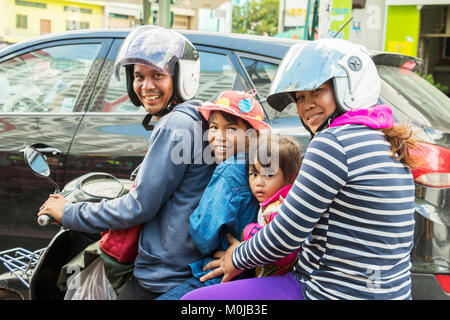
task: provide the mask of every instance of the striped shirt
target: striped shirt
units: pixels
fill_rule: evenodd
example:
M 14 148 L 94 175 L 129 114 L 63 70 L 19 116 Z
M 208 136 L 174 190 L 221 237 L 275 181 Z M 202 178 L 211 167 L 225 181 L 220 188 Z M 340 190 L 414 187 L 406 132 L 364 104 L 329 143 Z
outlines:
M 308 147 L 297 179 L 275 219 L 260 232 L 249 240 L 240 244 L 233 252 L 233 265 L 240 269 L 249 268 L 275 261 L 301 247 L 298 260 L 293 272 L 302 285 L 306 299 L 410 299 L 411 280 L 410 275 L 410 254 L 413 243 L 414 221 L 414 182 L 410 170 L 391 156 L 390 145 L 385 139 L 382 132 L 362 125 L 346 125 L 327 129 L 317 134 Z

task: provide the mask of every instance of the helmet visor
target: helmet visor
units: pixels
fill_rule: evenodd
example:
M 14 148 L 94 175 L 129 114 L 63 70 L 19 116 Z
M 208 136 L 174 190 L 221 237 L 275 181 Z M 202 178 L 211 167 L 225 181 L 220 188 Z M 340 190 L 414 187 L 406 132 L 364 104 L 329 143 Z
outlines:
M 132 31 L 127 37 L 121 47 L 116 59 L 115 68 L 115 76 L 120 81 L 120 67 L 132 64 L 143 64 L 158 68 L 173 75 L 176 63 L 183 53 L 186 40 L 178 33 L 156 26 L 143 26 Z
M 288 104 L 294 102 L 290 94 L 291 92 L 314 90 L 331 78 L 346 76 L 346 71 L 337 63 L 343 58 L 344 54 L 333 48 L 326 47 L 318 41 L 310 42 L 306 44 L 302 43 L 294 46 L 289 50 L 278 69 L 271 87 L 267 101 L 273 108 L 280 111 L 285 108 Z

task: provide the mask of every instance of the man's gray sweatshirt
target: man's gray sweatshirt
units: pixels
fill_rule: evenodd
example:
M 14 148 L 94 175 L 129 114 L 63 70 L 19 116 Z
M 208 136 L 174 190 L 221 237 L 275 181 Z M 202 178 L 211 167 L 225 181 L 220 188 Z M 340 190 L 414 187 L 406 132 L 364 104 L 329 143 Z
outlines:
M 148 150 L 135 181 L 135 188 L 122 197 L 111 200 L 104 200 L 99 203 L 65 204 L 62 222 L 64 227 L 87 232 L 97 232 L 126 229 L 142 223 L 138 253 L 135 263 L 134 275 L 142 286 L 153 292 L 164 292 L 191 276 L 189 264 L 202 258 L 201 254 L 196 248 L 189 234 L 189 217 L 197 206 L 214 170 L 214 166 L 205 164 L 203 160 L 203 152 L 208 142 L 203 140 L 203 134 L 206 128 L 206 123 L 198 111 L 199 101 L 189 101 L 178 105 L 168 114 L 161 118 L 156 125 L 151 135 Z

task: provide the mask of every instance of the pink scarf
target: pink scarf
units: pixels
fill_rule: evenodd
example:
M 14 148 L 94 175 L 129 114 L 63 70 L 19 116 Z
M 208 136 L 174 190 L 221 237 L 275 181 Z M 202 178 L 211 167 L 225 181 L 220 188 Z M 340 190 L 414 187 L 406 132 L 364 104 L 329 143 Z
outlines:
M 335 127 L 344 125 L 349 124 L 360 124 L 365 125 L 373 129 L 379 129 L 393 127 L 394 125 L 394 120 L 391 108 L 386 105 L 375 105 L 368 108 L 351 110 L 340 116 L 335 119 L 328 127 Z
M 286 197 L 290 190 L 292 186 L 293 185 L 287 185 L 280 190 L 274 195 L 273 196 L 262 203 L 259 205 L 262 207 L 264 207 L 273 202 L 277 201 L 282 197 L 283 199 L 286 198 Z

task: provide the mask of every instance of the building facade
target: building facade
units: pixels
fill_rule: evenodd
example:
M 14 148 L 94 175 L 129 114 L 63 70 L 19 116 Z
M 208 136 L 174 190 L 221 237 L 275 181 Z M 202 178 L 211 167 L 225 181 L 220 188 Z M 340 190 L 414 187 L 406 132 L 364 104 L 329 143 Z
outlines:
M 100 2 L 87 1 L 41 0 L 0 0 L 0 40 L 4 42 L 13 43 L 22 41 L 32 37 L 48 33 L 61 32 L 76 29 L 85 29 L 102 28 L 104 25 L 104 10 L 105 4 Z
M 130 28 L 143 23 L 143 8 L 144 0 L 54 0 L 0 0 L 0 43 L 16 43 L 39 35 L 77 29 L 120 28 Z M 205 8 L 212 10 L 228 1 L 222 0 L 176 0 L 170 5 L 171 23 L 171 29 L 198 29 L 200 24 L 199 17 L 199 10 Z M 150 10 L 149 24 L 159 24 L 159 7 L 160 1 L 152 0 L 145 0 Z
M 353 0 L 352 21 L 350 28 L 350 40 L 364 45 L 370 49 L 399 53 L 412 56 L 416 56 L 424 60 L 424 68 L 420 71 L 426 74 L 432 74 L 435 81 L 445 85 L 450 88 L 450 0 Z M 450 91 L 446 91 L 449 96 Z

